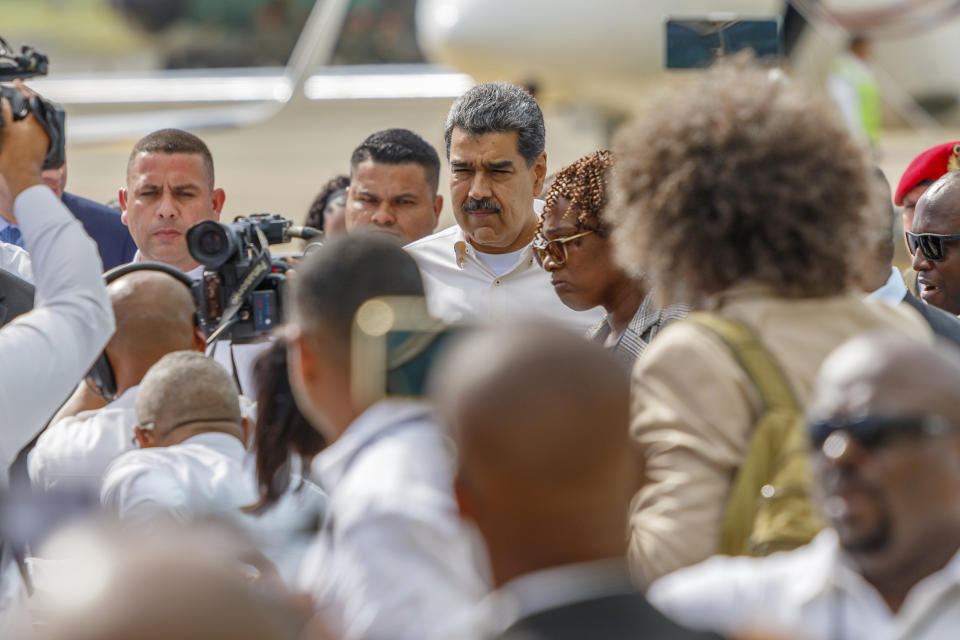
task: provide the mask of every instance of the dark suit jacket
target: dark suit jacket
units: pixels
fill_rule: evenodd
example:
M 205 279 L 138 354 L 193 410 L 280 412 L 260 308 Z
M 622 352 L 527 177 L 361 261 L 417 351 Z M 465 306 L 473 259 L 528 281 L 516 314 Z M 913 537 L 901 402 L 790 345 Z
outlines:
M 0 269 L 0 326 L 5 325 L 17 316 L 22 314 L 32 309 L 34 301 L 34 286 L 30 283 L 7 271 Z
M 720 640 L 721 636 L 710 633 L 689 630 L 668 619 L 656 609 L 639 593 L 625 593 L 582 601 L 537 613 L 520 619 L 500 635 L 495 638 L 499 640 Z
M 88 235 L 95 240 L 98 246 L 104 270 L 108 270 L 118 265 L 131 262 L 137 249 L 127 227 L 122 222 L 120 213 L 100 203 L 65 192 L 62 199 L 64 203 L 83 225 Z
M 908 291 L 903 300 L 919 312 L 931 327 L 935 334 L 960 345 L 960 318 L 939 308 L 926 303 L 919 299 Z

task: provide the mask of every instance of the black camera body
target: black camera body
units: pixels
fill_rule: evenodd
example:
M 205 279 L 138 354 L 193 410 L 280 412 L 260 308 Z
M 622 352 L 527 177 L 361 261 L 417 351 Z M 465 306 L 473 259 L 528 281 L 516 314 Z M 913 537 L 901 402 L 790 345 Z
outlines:
M 36 96 L 29 96 L 10 86 L 0 86 L 0 95 L 11 102 L 13 120 L 21 120 L 31 113 L 37 118 L 49 138 L 48 152 L 43 165 L 43 169 L 60 168 L 65 160 L 65 112 L 59 105 Z M 17 79 L 24 79 L 41 75 L 46 75 L 48 67 L 48 57 L 28 46 L 23 46 L 19 55 L 12 51 L 6 41 L 0 38 L 0 82 L 7 82 Z M 0 117 L 0 128 L 4 124 Z
M 286 305 L 286 272 L 290 266 L 288 262 L 271 258 L 268 245 L 289 242 L 292 237 L 313 238 L 323 233 L 315 229 L 294 226 L 291 221 L 274 214 L 253 214 L 246 217 L 237 217 L 233 223 L 224 224 L 208 220 L 197 223 L 188 230 L 186 238 L 188 249 L 192 257 L 206 267 L 201 280 L 194 285 L 194 294 L 197 300 L 201 326 L 209 342 L 229 338 L 235 343 L 248 343 L 260 339 L 284 322 Z

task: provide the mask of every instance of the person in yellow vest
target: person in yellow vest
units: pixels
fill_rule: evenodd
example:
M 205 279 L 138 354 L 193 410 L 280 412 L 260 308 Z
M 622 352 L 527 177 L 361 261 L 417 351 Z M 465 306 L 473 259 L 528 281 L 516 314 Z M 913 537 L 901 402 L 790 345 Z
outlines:
M 837 105 L 848 127 L 855 137 L 875 148 L 878 144 L 881 125 L 881 111 L 878 86 L 874 76 L 867 63 L 870 55 L 869 41 L 864 36 L 855 35 L 850 40 L 846 51 L 834 61 L 827 78 L 826 87 L 831 100 Z

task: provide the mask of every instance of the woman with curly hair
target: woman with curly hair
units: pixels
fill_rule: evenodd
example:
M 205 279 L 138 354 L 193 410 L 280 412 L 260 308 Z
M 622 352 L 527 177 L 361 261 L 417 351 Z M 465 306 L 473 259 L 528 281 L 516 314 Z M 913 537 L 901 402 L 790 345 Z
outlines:
M 311 204 L 306 219 L 305 225 L 324 231 L 327 238 L 345 232 L 345 217 L 346 191 L 350 181 L 348 176 L 338 175 L 327 182 Z
M 804 86 L 739 58 L 716 66 L 694 81 L 669 88 L 643 115 L 616 135 L 614 151 L 617 163 L 606 218 L 611 222 L 617 260 L 629 274 L 640 275 L 669 302 L 682 301 L 711 312 L 721 325 L 741 327 L 772 359 L 801 413 L 806 407 L 817 370 L 827 354 L 852 336 L 874 329 L 903 330 L 923 337 L 929 333 L 919 316 L 908 310 L 870 302 L 846 289 L 862 241 L 863 213 L 872 195 L 870 162 L 827 101 Z M 724 338 L 690 317 L 668 326 L 643 354 L 633 372 L 631 433 L 644 453 L 647 482 L 632 501 L 630 557 L 637 578 L 644 583 L 720 551 L 732 481 L 745 458 L 752 429 L 766 408 L 759 392 Z M 749 497 L 756 505 L 760 492 Z
M 607 316 L 587 332 L 587 337 L 610 348 L 627 367 L 631 367 L 653 337 L 671 321 L 686 316 L 687 306 L 679 304 L 660 309 L 641 279 L 635 279 L 614 263 L 608 225 L 601 215 L 607 203 L 607 183 L 614 156 L 606 149 L 582 157 L 556 174 L 546 194 L 542 219 L 534 241 L 535 256 L 542 267 L 551 274 L 551 281 L 558 296 L 565 305 L 579 311 L 601 306 L 607 311 Z

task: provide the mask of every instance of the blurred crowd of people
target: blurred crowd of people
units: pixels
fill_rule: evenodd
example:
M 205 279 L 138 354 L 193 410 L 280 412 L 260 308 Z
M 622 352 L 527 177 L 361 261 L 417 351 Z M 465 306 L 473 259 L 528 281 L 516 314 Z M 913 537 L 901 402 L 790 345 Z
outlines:
M 827 98 L 739 56 L 664 91 L 605 148 L 560 168 L 547 163 L 543 112 L 528 91 L 502 82 L 476 85 L 452 103 L 440 153 L 412 130 L 390 129 L 369 134 L 349 157 L 349 173 L 326 181 L 309 210 L 307 224 L 324 232 L 288 272 L 284 324 L 255 344 L 208 345 L 194 286 L 207 270 L 187 247 L 186 233 L 194 223 L 219 219 L 227 194 L 216 186 L 213 155 L 197 135 L 174 129 L 155 130 L 132 147 L 117 211 L 64 192 L 67 169 L 41 170 L 49 140 L 32 116 L 15 121 L 4 99 L 0 152 L 0 632 L 3 638 L 439 638 L 609 638 L 948 639 L 960 626 L 960 141 L 920 152 L 893 188 Z M 906 242 L 913 268 L 902 272 L 891 263 L 898 242 Z M 436 230 L 446 196 L 457 224 Z M 450 164 L 449 189 L 440 184 L 441 162 Z

